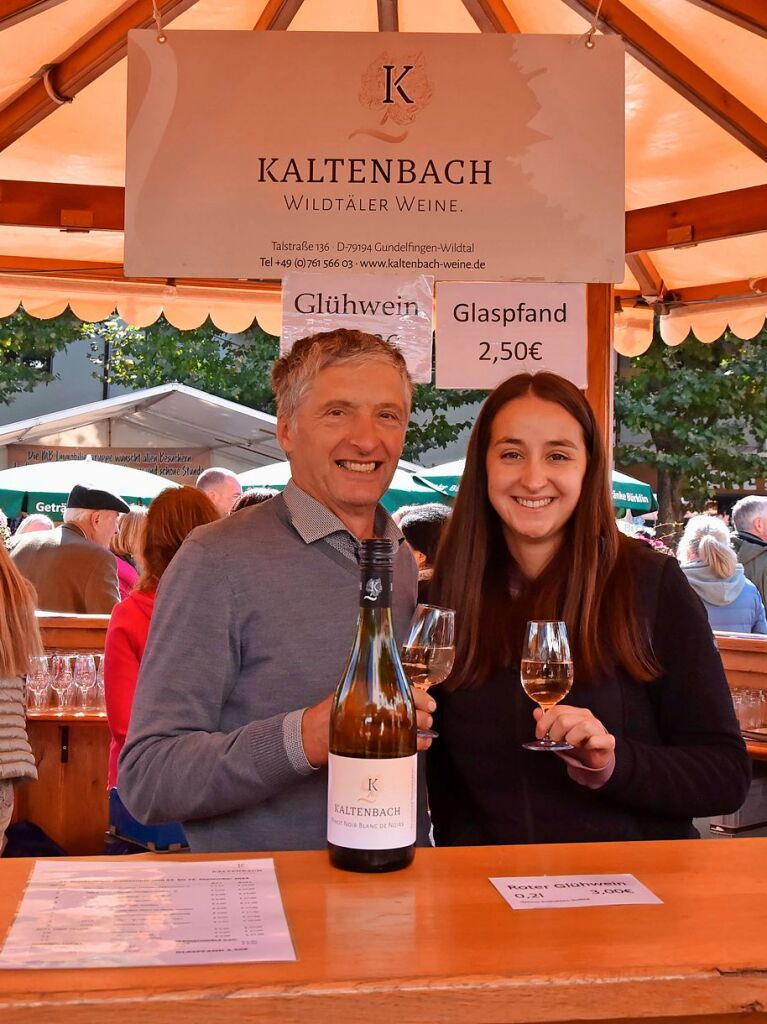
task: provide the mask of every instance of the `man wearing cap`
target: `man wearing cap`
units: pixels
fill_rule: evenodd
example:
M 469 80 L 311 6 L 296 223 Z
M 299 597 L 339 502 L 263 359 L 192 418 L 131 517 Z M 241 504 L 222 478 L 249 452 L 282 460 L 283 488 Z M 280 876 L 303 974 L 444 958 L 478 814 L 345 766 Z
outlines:
M 71 613 L 109 614 L 120 598 L 115 557 L 108 549 L 109 540 L 115 531 L 119 514 L 129 511 L 129 506 L 119 497 L 106 491 L 76 485 L 69 494 L 62 526 L 53 530 L 35 533 L 21 539 L 11 556 L 17 568 L 33 585 L 37 593 L 38 607 L 43 610 Z

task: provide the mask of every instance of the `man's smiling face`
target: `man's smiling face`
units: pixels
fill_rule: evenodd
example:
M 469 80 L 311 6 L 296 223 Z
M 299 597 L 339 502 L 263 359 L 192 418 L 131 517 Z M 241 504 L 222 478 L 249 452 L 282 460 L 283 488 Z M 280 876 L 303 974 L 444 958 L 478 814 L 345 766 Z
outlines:
M 394 365 L 385 359 L 373 358 L 329 367 L 318 373 L 291 421 L 281 415 L 278 419 L 278 440 L 291 461 L 291 476 L 299 487 L 331 510 L 358 537 L 363 523 L 369 521 L 371 530 L 376 505 L 390 484 L 402 451 L 409 414 L 409 395 L 403 378 Z

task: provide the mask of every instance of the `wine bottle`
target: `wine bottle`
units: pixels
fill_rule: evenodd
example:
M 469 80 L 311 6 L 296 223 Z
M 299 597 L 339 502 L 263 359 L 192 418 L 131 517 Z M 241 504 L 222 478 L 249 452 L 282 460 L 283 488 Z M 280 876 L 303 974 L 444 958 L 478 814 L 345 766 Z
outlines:
M 328 847 L 332 865 L 348 871 L 381 872 L 402 869 L 413 861 L 416 835 L 416 715 L 410 686 L 402 668 L 391 622 L 393 543 L 376 539 L 362 542 L 360 602 L 357 630 L 346 667 L 337 688 L 330 716 L 328 810 Z

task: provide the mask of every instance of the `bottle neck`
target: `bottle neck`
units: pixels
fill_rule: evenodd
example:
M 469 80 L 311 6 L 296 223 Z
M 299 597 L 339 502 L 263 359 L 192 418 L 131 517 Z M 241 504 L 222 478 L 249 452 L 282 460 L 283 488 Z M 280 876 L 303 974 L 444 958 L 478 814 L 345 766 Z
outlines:
M 361 574 L 360 587 L 360 613 L 367 612 L 390 612 L 392 603 L 392 591 L 393 579 L 391 569 L 383 569 L 379 567 L 371 568 L 363 567 Z

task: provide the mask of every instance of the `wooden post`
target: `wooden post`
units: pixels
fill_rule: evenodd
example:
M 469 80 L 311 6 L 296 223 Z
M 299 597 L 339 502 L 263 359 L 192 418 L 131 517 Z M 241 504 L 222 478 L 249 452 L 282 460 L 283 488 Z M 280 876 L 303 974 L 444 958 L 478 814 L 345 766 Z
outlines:
M 614 287 L 609 284 L 588 284 L 587 289 L 587 330 L 588 334 L 587 357 L 588 386 L 585 393 L 594 413 L 603 435 L 607 450 L 608 464 L 612 466 L 613 434 L 613 333 Z

